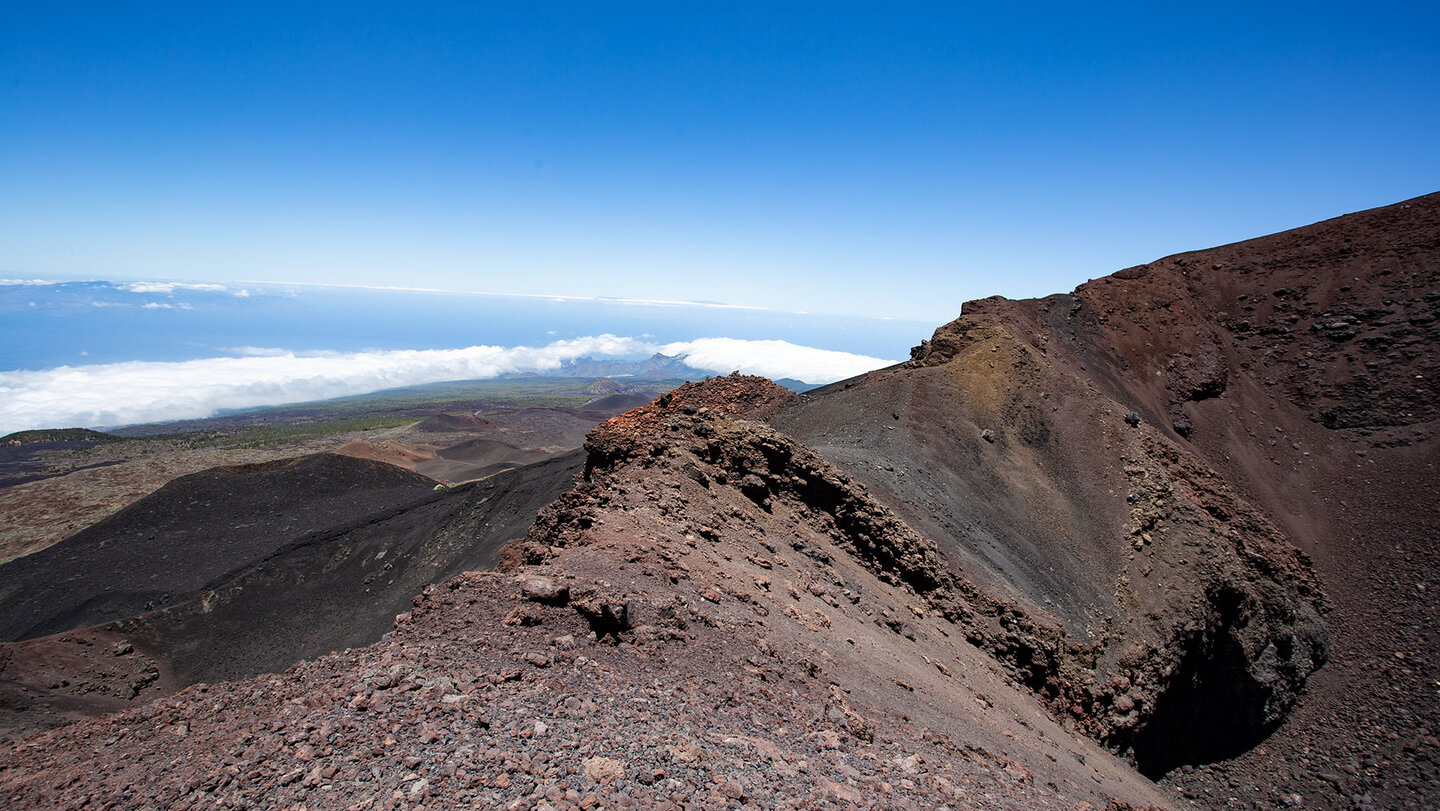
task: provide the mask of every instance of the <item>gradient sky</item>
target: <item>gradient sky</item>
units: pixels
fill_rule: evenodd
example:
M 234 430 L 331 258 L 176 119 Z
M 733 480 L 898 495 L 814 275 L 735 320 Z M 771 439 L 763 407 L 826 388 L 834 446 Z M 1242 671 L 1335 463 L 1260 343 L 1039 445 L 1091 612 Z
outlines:
M 1038 296 L 1159 256 L 1255 236 L 1440 190 L 1440 11 L 1435 3 L 849 4 L 583 4 L 300 3 L 10 3 L 0 9 L 0 276 L 304 281 L 701 300 L 939 321 L 955 317 L 962 301 L 990 294 Z

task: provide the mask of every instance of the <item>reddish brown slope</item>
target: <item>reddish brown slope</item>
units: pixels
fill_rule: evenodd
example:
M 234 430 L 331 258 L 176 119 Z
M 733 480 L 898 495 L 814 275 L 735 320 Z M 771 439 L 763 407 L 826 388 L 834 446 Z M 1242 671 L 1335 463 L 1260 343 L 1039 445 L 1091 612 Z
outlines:
M 1440 713 L 1434 631 L 1440 616 L 1434 596 L 1440 505 L 1435 428 L 1440 409 L 1440 194 L 1247 242 L 1171 257 L 1086 284 L 1073 293 L 1034 301 L 982 300 L 916 350 L 914 362 L 834 387 L 776 422 L 850 469 L 912 523 L 941 542 L 965 570 L 1084 628 L 1104 599 L 1104 538 L 1127 534 L 1135 504 L 1168 511 L 1147 488 L 1132 499 L 1137 433 L 1213 470 L 1252 501 L 1312 559 L 1333 605 L 1334 664 L 1317 673 L 1292 719 L 1249 754 L 1175 779 L 1196 796 L 1222 805 L 1265 806 L 1285 801 L 1326 808 L 1374 801 L 1396 807 L 1435 803 Z M 1157 570 L 1110 569 L 1133 583 Z M 1120 420 L 1132 408 L 1141 421 L 1133 429 Z
M 366 649 L 322 658 L 279 676 L 194 688 L 136 711 L 34 737 L 0 752 L 0 794 L 16 808 L 153 804 L 166 807 L 454 807 L 1063 808 L 1126 808 L 1164 801 L 1162 793 L 1091 742 L 1071 735 L 965 637 L 967 629 L 1000 634 L 1009 614 L 960 606 L 934 550 L 827 462 L 763 425 L 734 418 L 762 414 L 791 396 L 761 380 L 731 377 L 698 385 L 603 427 L 592 436 L 587 483 L 542 512 L 524 541 L 509 547 L 507 575 L 466 575 L 425 591 L 391 637 Z
M 1440 443 L 1440 197 L 1436 194 L 1233 245 L 1171 257 L 1084 285 L 1072 296 L 1017 303 L 986 300 L 966 312 L 975 320 L 997 319 L 1026 325 L 1025 335 L 1059 362 L 1080 367 L 1113 398 L 1130 404 L 1163 429 L 1188 433 L 1193 448 L 1256 500 L 1312 558 L 1337 609 L 1328 617 L 1336 639 L 1335 666 L 1321 673 L 1295 720 L 1257 751 L 1213 772 L 1216 781 L 1264 785 L 1278 775 L 1283 794 L 1326 805 L 1371 800 L 1396 807 L 1437 802 L 1440 699 L 1436 628 L 1440 619 L 1433 583 L 1440 568 Z M 1211 782 L 1196 781 L 1196 790 L 1214 789 Z
M 1126 424 L 1124 408 L 996 324 L 972 324 L 950 337 L 951 354 L 880 373 L 816 394 L 776 416 L 772 423 L 841 464 L 943 551 L 956 576 L 1013 602 L 1038 623 L 1061 627 L 1067 635 L 1043 657 L 1009 644 L 990 647 L 997 657 L 1022 667 L 1022 679 L 1085 732 L 1133 756 L 1146 774 L 1161 775 L 1175 766 L 1234 755 L 1262 737 L 1284 716 L 1305 679 L 1326 657 L 1327 637 L 1317 614 L 1325 607 L 1308 565 L 1268 520 L 1201 461 L 1150 426 Z

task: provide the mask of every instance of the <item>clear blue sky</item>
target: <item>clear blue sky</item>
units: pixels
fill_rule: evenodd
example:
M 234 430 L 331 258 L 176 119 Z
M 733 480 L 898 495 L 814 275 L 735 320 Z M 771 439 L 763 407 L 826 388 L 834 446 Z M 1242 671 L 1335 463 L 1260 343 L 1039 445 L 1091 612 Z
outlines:
M 515 292 L 711 300 L 809 310 L 948 321 L 966 299 L 997 293 L 1020 297 L 1067 290 L 1088 278 L 1174 252 L 1242 239 L 1440 189 L 1440 19 L 1436 3 L 878 4 L 658 3 L 607 10 L 602 4 L 305 3 L 7 3 L 0 12 L 0 276 L 341 282 Z

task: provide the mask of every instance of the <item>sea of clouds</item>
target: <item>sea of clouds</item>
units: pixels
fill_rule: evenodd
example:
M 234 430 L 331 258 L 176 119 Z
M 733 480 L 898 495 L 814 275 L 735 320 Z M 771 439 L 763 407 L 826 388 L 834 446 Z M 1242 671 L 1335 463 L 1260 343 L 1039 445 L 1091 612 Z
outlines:
M 669 356 L 685 356 L 687 365 L 703 373 L 722 374 L 736 371 L 823 385 L 896 363 L 890 360 L 793 344 L 785 341 L 707 338 L 656 345 L 641 339 L 606 334 L 558 341 L 541 346 L 474 346 L 458 349 L 406 350 L 302 354 L 252 347 L 236 352 L 239 357 L 220 357 L 174 362 L 129 362 L 0 373 L 0 435 L 24 429 L 64 427 L 105 427 L 206 417 L 225 410 L 303 402 L 436 382 L 487 379 L 510 373 L 543 374 L 560 370 L 567 362 L 582 358 L 635 357 L 660 352 Z

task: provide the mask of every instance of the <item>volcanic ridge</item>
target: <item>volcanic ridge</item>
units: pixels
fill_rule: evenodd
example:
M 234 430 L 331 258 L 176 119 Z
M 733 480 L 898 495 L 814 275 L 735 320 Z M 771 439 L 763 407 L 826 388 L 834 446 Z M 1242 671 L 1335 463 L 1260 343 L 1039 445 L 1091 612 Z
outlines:
M 444 488 L 368 449 L 186 476 L 109 520 L 0 568 L 0 707 L 14 736 L 0 748 L 0 794 L 10 807 L 563 808 L 840 808 L 1433 807 L 1440 798 L 1440 700 L 1433 581 L 1440 528 L 1435 427 L 1440 412 L 1440 194 L 1263 238 L 1157 260 L 1040 301 L 974 301 L 897 366 L 801 394 L 740 374 L 689 383 L 598 425 L 578 451 L 535 461 L 511 452 L 544 443 L 471 439 L 410 462 L 520 465 L 477 482 Z M 423 425 L 430 433 L 476 428 L 460 417 Z

